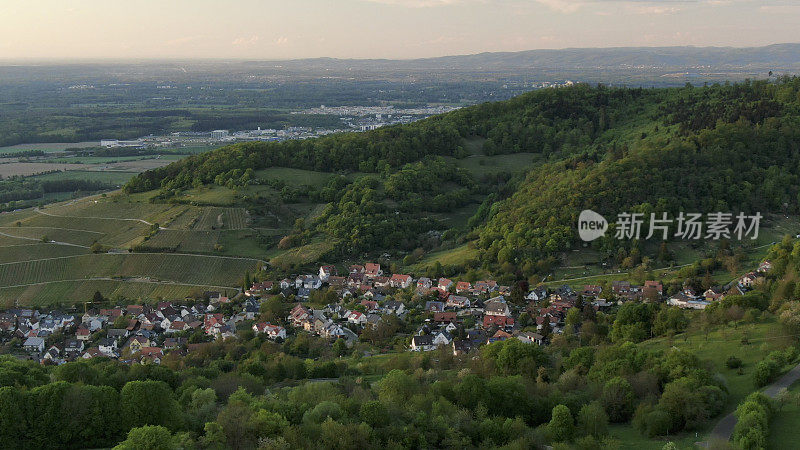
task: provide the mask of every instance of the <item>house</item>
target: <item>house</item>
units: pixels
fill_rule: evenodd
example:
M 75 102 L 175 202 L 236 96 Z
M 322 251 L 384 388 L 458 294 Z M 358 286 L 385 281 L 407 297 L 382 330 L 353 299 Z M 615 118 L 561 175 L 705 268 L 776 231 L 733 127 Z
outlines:
M 530 291 L 526 296 L 526 300 L 536 302 L 540 302 L 547 298 L 547 288 L 544 286 L 539 286 Z
M 163 349 L 176 349 L 184 346 L 187 342 L 186 338 L 180 337 L 168 337 L 164 340 Z
M 55 345 L 53 345 L 44 353 L 43 359 L 48 360 L 54 362 L 60 362 L 61 349 Z
M 368 311 L 373 311 L 378 309 L 378 302 L 374 300 L 370 300 L 365 299 L 361 300 L 360 305 L 363 305 L 366 309 Z
M 327 281 L 330 286 L 333 287 L 339 288 L 345 286 L 346 282 L 346 278 L 345 277 L 337 276 L 330 276 Z
M 144 305 L 130 304 L 131 305 L 127 305 L 126 310 L 127 315 L 133 316 L 137 316 L 144 313 Z
M 452 323 L 457 321 L 457 314 L 454 312 L 434 312 L 433 317 L 433 321 L 438 324 L 445 323 Z
M 28 351 L 31 352 L 35 351 L 40 353 L 44 351 L 45 341 L 43 338 L 37 337 L 30 337 L 25 340 L 23 344 L 23 348 Z
M 262 282 L 257 282 L 253 283 L 251 287 L 244 294 L 249 297 L 254 296 L 258 297 L 268 294 L 273 288 L 275 284 L 271 281 L 266 281 Z
M 389 277 L 381 276 L 377 276 L 373 278 L 373 283 L 374 287 L 379 288 L 387 288 L 391 286 L 391 281 Z
M 655 289 L 659 296 L 663 295 L 663 286 L 661 282 L 649 280 L 644 282 L 644 289 L 650 288 Z
M 534 343 L 542 346 L 544 342 L 544 338 L 541 334 L 532 332 L 521 332 L 515 337 L 519 340 L 524 343 Z
M 452 336 L 448 332 L 444 331 L 439 331 L 434 334 L 433 335 L 432 343 L 435 347 L 449 345 L 452 341 Z
M 505 300 L 502 296 L 498 296 L 491 299 L 487 301 L 484 305 L 484 311 L 485 315 L 510 316 L 510 310 Z
M 174 333 L 183 331 L 189 328 L 187 324 L 183 321 L 179 320 L 175 320 L 171 322 L 170 322 L 169 326 L 166 330 L 165 328 L 165 333 Z
M 377 314 L 371 313 L 370 313 L 366 315 L 366 319 L 365 326 L 375 329 L 379 325 L 381 318 L 381 316 Z
M 417 280 L 417 288 L 428 289 L 432 288 L 432 282 L 430 278 L 424 277 L 422 277 Z
M 210 302 L 215 303 L 229 303 L 230 299 L 226 296 L 220 293 L 221 292 L 209 291 L 211 292 L 206 292 Z
M 390 300 L 384 303 L 383 309 L 386 313 L 393 314 L 400 316 L 405 312 L 405 307 L 403 303 L 398 301 Z
M 433 336 L 429 335 L 417 335 L 412 337 L 411 343 L 410 347 L 412 351 L 430 351 L 435 349 L 436 347 L 433 342 Z
M 499 329 L 487 340 L 487 344 L 489 344 L 500 341 L 504 341 L 512 337 L 512 335 L 506 332 L 501 329 Z
M 704 300 L 700 300 L 695 296 L 690 294 L 691 290 L 685 289 L 670 297 L 667 302 L 670 306 L 675 306 L 686 309 L 705 309 L 709 302 Z
M 91 333 L 89 329 L 82 325 L 77 328 L 76 333 L 76 339 L 84 341 L 88 341 L 90 339 Z
M 324 265 L 319 268 L 318 278 L 323 282 L 327 282 L 331 276 L 337 275 L 337 271 L 335 266 L 331 265 Z
M 412 277 L 410 275 L 400 274 L 393 274 L 390 279 L 390 283 L 391 287 L 399 289 L 405 289 L 410 287 L 413 281 Z
M 435 312 L 438 311 L 444 311 L 444 304 L 443 302 L 435 301 L 427 301 L 425 305 L 425 311 Z
M 15 331 L 16 327 L 15 319 L 14 321 L 5 320 L 1 320 L 3 321 L 0 321 L 0 332 L 11 333 Z
M 260 304 L 256 301 L 245 301 L 244 312 L 245 318 L 249 320 L 253 320 L 260 312 Z
M 76 339 L 72 339 L 65 342 L 64 351 L 68 353 L 82 352 L 84 349 L 84 342 Z
M 151 362 L 159 365 L 163 356 L 163 352 L 162 348 L 158 347 L 143 347 L 141 350 L 141 362 Z
M 584 285 L 583 289 L 581 293 L 582 296 L 591 299 L 596 298 L 600 295 L 602 291 L 602 287 L 598 285 Z
M 366 263 L 364 267 L 364 274 L 367 278 L 372 279 L 383 275 L 380 264 L 374 263 Z
M 280 281 L 280 287 L 283 291 L 284 290 L 291 288 L 293 285 L 293 284 L 289 279 L 284 279 Z
M 359 274 L 364 274 L 365 272 L 365 267 L 361 265 L 351 265 L 349 268 L 349 273 L 350 275 Z
M 310 289 L 306 288 L 300 288 L 299 287 L 298 292 L 296 297 L 299 299 L 304 300 L 308 300 L 310 296 Z
M 358 311 L 351 311 L 347 316 L 347 322 L 359 325 L 363 325 L 366 323 L 367 319 L 365 314 Z
M 442 290 L 443 291 L 449 291 L 450 287 L 453 286 L 453 281 L 449 279 L 445 278 L 440 278 L 438 281 L 438 286 L 437 284 L 438 289 Z
M 711 302 L 717 301 L 722 299 L 725 295 L 725 291 L 724 287 L 719 286 L 715 286 L 708 289 L 704 292 L 702 296 L 706 301 Z
M 286 332 L 284 328 L 280 326 L 270 324 L 265 322 L 253 324 L 253 331 L 257 334 L 266 334 L 269 338 L 274 340 L 278 338 L 285 339 L 286 337 Z
M 117 353 L 117 349 L 118 349 L 116 340 L 108 338 L 102 338 L 98 343 L 98 349 L 103 355 L 111 357 L 115 357 Z
M 473 344 L 470 340 L 466 339 L 460 340 L 453 340 L 452 342 L 453 352 L 454 356 L 457 356 L 469 353 L 474 348 Z
M 470 291 L 472 287 L 470 282 L 465 281 L 460 281 L 456 283 L 456 293 L 460 294 L 463 293 L 468 292 Z
M 131 353 L 139 352 L 142 348 L 150 346 L 150 342 L 149 339 L 143 336 L 133 336 L 126 342 L 127 343 L 123 346 L 129 349 Z
M 470 305 L 470 301 L 467 297 L 456 295 L 449 295 L 445 306 L 459 309 L 464 308 L 468 308 Z
M 104 355 L 99 349 L 98 347 L 92 347 L 88 349 L 81 355 L 81 358 L 85 359 L 89 359 L 97 357 L 107 356 L 109 355 Z
M 512 327 L 516 321 L 511 317 L 500 315 L 495 315 L 485 314 L 483 318 L 483 328 L 487 329 L 496 326 L 502 328 L 508 327 Z
M 760 283 L 764 277 L 762 273 L 756 272 L 751 272 L 739 278 L 739 284 L 747 288 L 750 288 L 755 285 Z
M 308 320 L 310 316 L 310 312 L 307 308 L 302 305 L 298 303 L 290 312 L 288 320 L 293 326 L 298 327 L 302 327 L 304 322 Z

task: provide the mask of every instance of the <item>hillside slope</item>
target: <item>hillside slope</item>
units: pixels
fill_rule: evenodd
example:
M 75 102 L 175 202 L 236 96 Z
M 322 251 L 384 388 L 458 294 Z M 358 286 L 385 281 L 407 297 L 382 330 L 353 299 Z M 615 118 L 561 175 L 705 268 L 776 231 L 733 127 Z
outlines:
M 587 207 L 612 216 L 628 210 L 675 214 L 679 211 L 796 212 L 800 166 L 800 79 L 786 78 L 774 83 L 758 82 L 700 88 L 662 89 L 638 89 L 579 86 L 535 91 L 504 102 L 482 104 L 409 125 L 303 141 L 235 145 L 193 157 L 138 176 L 124 188 L 128 193 L 160 188 L 156 201 L 169 201 L 200 185 L 217 185 L 235 189 L 272 182 L 255 176 L 261 168 L 286 167 L 336 173 L 321 190 L 288 193 L 328 205 L 313 221 L 297 224 L 285 243 L 288 247 L 305 243 L 318 233 L 334 238 L 335 248 L 328 258 L 339 258 L 354 254 L 423 247 L 431 232 L 451 231 L 442 235 L 443 240 L 474 241 L 485 269 L 509 273 L 535 273 L 537 262 L 576 247 L 579 242 L 574 226 L 579 211 Z M 528 175 L 521 180 L 501 171 L 489 174 L 460 170 L 470 158 L 529 153 Z M 474 215 L 465 225 L 452 226 L 436 214 L 450 214 L 472 203 Z M 594 244 L 606 259 L 635 244 L 603 239 Z

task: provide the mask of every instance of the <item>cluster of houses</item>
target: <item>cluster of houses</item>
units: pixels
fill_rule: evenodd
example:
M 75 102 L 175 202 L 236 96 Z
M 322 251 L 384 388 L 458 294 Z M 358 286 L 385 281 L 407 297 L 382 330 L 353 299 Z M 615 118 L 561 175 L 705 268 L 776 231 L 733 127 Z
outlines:
M 647 281 L 641 286 L 625 281 L 615 281 L 610 284 L 611 293 L 605 293 L 600 285 L 588 285 L 575 289 L 566 285 L 553 289 L 541 286 L 531 289 L 525 297 L 527 306 L 513 305 L 507 302 L 511 289 L 490 279 L 473 283 L 442 278 L 435 280 L 424 277 L 415 280 L 410 275 L 400 274 L 385 276 L 379 264 L 371 263 L 349 266 L 349 273 L 340 276 L 334 266 L 322 266 L 316 275 L 302 275 L 277 282 L 256 283 L 245 293 L 253 297 L 279 291 L 286 296 L 293 294 L 298 301 L 287 318 L 288 325 L 330 339 L 342 338 L 349 342 L 357 340 L 359 330 L 377 326 L 387 314 L 403 317 L 414 308 L 388 297 L 392 291 L 411 289 L 417 297 L 435 298 L 424 302 L 424 321 L 410 339 L 409 349 L 413 351 L 428 351 L 444 346 L 452 347 L 454 354 L 460 354 L 487 343 L 514 338 L 526 343 L 544 344 L 550 335 L 562 332 L 567 313 L 572 307 L 588 305 L 598 311 L 627 301 L 664 302 L 682 308 L 702 309 L 712 302 L 721 300 L 726 295 L 741 295 L 758 283 L 772 266 L 765 261 L 754 271 L 723 287 L 712 287 L 699 296 L 687 287 L 666 298 L 663 284 L 657 281 Z M 343 301 L 314 310 L 303 303 L 313 291 L 324 288 L 334 289 Z M 517 320 L 524 311 L 533 319 L 523 327 Z M 343 304 L 355 304 L 359 310 L 347 309 Z
M 767 272 L 771 271 L 772 265 L 769 261 L 764 261 L 759 266 L 757 270 L 745 274 L 727 285 L 710 287 L 701 294 L 696 293 L 693 289 L 687 287 L 666 299 L 668 304 L 674 306 L 687 309 L 704 309 L 709 305 L 726 297 L 732 295 L 743 295 L 752 289 L 763 281 Z
M 278 294 L 298 300 L 286 318 L 286 325 L 330 340 L 343 339 L 349 346 L 357 341 L 363 330 L 378 327 L 388 316 L 417 318 L 408 348 L 412 351 L 428 351 L 447 346 L 457 355 L 492 342 L 514 339 L 527 343 L 543 345 L 553 333 L 562 333 L 569 309 L 589 306 L 598 311 L 626 301 L 661 302 L 680 308 L 700 309 L 729 295 L 742 295 L 761 282 L 772 266 L 767 260 L 756 269 L 725 286 L 709 288 L 699 296 L 688 286 L 667 297 L 660 281 L 646 281 L 641 287 L 626 281 L 613 281 L 607 294 L 600 285 L 588 285 L 575 289 L 566 285 L 552 289 L 538 285 L 524 296 L 524 302 L 508 303 L 512 290 L 491 280 L 473 282 L 411 277 L 404 274 L 385 275 L 379 264 L 351 265 L 347 274 L 340 276 L 335 266 L 323 265 L 317 274 L 300 276 L 275 282 L 257 282 L 244 292 L 243 301 L 224 309 L 239 311 L 227 316 L 219 311 L 232 300 L 216 292 L 206 292 L 205 300 L 186 305 L 163 301 L 153 305 L 132 305 L 87 310 L 81 315 L 31 309 L 11 309 L 0 313 L 0 343 L 18 338 L 27 357 L 46 363 L 58 364 L 82 358 L 107 357 L 130 363 L 159 363 L 167 352 L 185 353 L 198 344 L 188 344 L 186 336 L 199 334 L 209 340 L 235 337 L 238 323 L 252 320 L 252 331 L 279 342 L 286 339 L 287 331 L 283 326 L 259 321 L 261 297 Z M 314 290 L 334 289 L 340 301 L 315 310 L 306 301 Z M 407 305 L 390 296 L 399 289 L 413 294 L 414 304 Z
M 235 337 L 236 324 L 242 321 L 255 319 L 260 311 L 260 302 L 253 298 L 245 299 L 242 310 L 228 317 L 218 311 L 223 304 L 230 303 L 230 299 L 216 292 L 207 292 L 208 303 L 200 302 L 192 304 L 178 304 L 163 301 L 153 305 L 132 304 L 104 309 L 89 309 L 81 315 L 63 313 L 55 311 L 43 312 L 33 309 L 12 309 L 0 313 L 0 336 L 4 341 L 19 338 L 22 342 L 22 349 L 29 358 L 45 363 L 57 364 L 82 358 L 107 357 L 130 363 L 159 363 L 167 352 L 174 351 L 183 354 L 194 347 L 185 338 L 190 333 L 202 333 L 208 340 Z M 275 339 L 287 337 L 282 327 L 256 322 L 252 327 L 254 332 L 263 333 L 269 338 Z

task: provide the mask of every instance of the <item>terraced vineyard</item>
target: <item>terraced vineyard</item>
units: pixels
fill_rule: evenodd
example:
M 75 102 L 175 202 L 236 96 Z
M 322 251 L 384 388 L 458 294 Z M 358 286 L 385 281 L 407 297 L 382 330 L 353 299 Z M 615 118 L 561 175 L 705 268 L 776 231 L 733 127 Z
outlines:
M 76 280 L 101 277 L 132 278 L 149 278 L 155 280 L 194 284 L 234 285 L 245 271 L 254 271 L 257 260 L 223 257 L 182 254 L 168 254 L 134 253 L 132 254 L 93 254 L 57 257 L 28 261 L 3 263 L 0 267 L 0 288 L 44 282 Z
M 254 271 L 266 252 L 259 252 L 255 242 L 260 232 L 250 229 L 250 217 L 243 207 L 218 207 L 149 203 L 146 198 L 135 198 L 113 194 L 107 197 L 95 196 L 49 205 L 41 209 L 31 209 L 0 214 L 0 304 L 39 304 L 83 301 L 99 290 L 103 295 L 150 299 L 161 298 L 182 298 L 192 293 L 212 289 L 237 288 L 244 273 Z M 134 247 L 153 250 L 149 253 L 130 253 L 126 250 Z M 104 247 L 100 253 L 92 253 L 90 249 L 95 242 Z M 221 241 L 236 245 L 225 245 L 231 249 L 223 254 Z M 231 235 L 222 240 L 221 234 Z

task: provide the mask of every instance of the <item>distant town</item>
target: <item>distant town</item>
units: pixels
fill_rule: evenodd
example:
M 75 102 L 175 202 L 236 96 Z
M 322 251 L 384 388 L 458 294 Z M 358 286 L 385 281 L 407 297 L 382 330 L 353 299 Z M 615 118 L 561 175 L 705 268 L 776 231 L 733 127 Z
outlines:
M 428 106 L 412 108 L 396 108 L 392 106 L 342 106 L 330 107 L 322 105 L 318 107 L 292 112 L 293 115 L 326 115 L 337 116 L 341 122 L 340 127 L 314 127 L 294 126 L 283 129 L 271 129 L 239 130 L 235 131 L 223 129 L 202 132 L 192 131 L 175 132 L 165 135 L 150 135 L 131 140 L 101 139 L 99 146 L 106 148 L 147 148 L 203 146 L 241 142 L 260 141 L 278 141 L 314 138 L 336 133 L 369 131 L 386 126 L 411 123 L 425 118 L 459 109 L 457 106 Z

